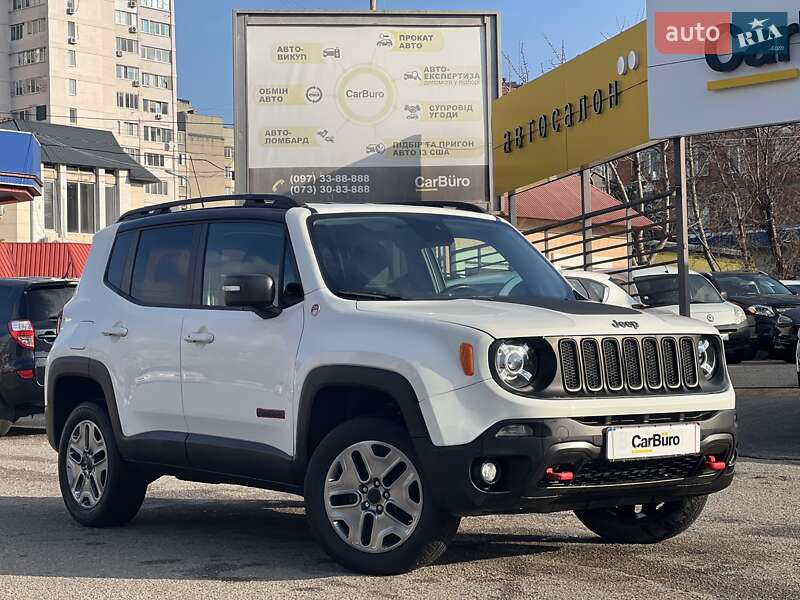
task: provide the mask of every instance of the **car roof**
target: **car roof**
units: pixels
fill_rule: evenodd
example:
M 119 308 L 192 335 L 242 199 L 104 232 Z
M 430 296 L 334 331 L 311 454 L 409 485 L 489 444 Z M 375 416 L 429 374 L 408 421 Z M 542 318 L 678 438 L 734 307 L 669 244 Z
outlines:
M 612 280 L 612 275 L 600 272 L 573 269 L 561 271 L 564 277 L 578 277 L 607 283 Z
M 77 280 L 46 277 L 15 277 L 13 278 L 0 278 L 0 286 L 25 287 L 32 285 L 36 285 L 66 283 L 66 284 L 77 283 Z
M 638 278 L 662 275 L 678 275 L 678 267 L 675 265 L 659 265 L 652 267 L 638 270 L 632 273 L 632 277 L 634 280 Z M 688 274 L 691 275 L 699 275 L 700 273 L 689 269 Z

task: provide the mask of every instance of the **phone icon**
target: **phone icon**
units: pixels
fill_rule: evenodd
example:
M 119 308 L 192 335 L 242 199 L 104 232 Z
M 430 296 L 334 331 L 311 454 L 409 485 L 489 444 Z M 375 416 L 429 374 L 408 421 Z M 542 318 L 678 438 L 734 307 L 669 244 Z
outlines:
M 285 183 L 286 183 L 284 179 L 280 179 L 276 181 L 272 187 L 272 191 L 274 192 L 278 192 L 281 187 L 285 185 Z

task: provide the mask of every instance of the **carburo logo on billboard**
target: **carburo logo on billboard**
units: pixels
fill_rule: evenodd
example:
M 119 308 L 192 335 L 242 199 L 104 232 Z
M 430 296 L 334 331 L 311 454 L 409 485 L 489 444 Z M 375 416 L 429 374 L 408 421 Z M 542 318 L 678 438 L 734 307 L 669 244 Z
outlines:
M 797 0 L 648 0 L 648 71 L 650 134 L 653 139 L 789 122 L 800 120 L 800 17 Z
M 247 131 L 246 155 L 248 191 L 269 191 L 275 187 L 305 201 L 386 202 L 419 198 L 461 200 L 486 203 L 491 194 L 489 172 L 489 102 L 498 92 L 496 49 L 486 45 L 496 39 L 497 16 L 490 14 L 428 13 L 287 13 L 242 11 L 237 14 L 238 64 L 246 65 L 237 71 L 237 109 L 237 128 Z

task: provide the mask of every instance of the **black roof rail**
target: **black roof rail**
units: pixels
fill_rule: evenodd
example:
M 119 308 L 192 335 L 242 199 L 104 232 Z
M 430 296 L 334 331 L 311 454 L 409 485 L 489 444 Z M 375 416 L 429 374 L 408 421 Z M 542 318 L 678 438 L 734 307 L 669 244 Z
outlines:
M 216 203 L 226 201 L 242 201 L 239 206 L 247 208 L 259 207 L 280 209 L 287 210 L 291 208 L 306 206 L 290 197 L 276 194 L 235 194 L 218 196 L 194 198 L 147 206 L 129 211 L 118 218 L 118 223 L 144 217 L 172 213 L 175 208 L 200 204 L 204 206 L 207 203 Z
M 387 202 L 387 204 L 391 204 L 405 206 L 414 206 L 423 207 L 427 206 L 439 208 L 449 208 L 453 209 L 479 213 L 488 214 L 486 210 L 480 206 L 475 204 L 463 201 L 433 201 L 411 201 Z

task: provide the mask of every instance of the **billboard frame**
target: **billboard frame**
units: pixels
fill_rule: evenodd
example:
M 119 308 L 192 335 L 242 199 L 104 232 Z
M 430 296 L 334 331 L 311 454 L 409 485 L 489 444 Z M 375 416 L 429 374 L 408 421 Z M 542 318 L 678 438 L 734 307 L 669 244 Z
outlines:
M 485 32 L 486 79 L 485 83 L 486 105 L 486 139 L 485 148 L 488 171 L 488 195 L 486 202 L 488 208 L 493 208 L 496 203 L 494 182 L 494 170 L 492 140 L 492 104 L 501 95 L 502 83 L 500 27 L 500 11 L 411 11 L 389 10 L 374 11 L 368 10 L 326 10 L 314 9 L 302 10 L 238 9 L 233 11 L 234 111 L 234 161 L 236 177 L 235 188 L 237 194 L 249 193 L 248 121 L 247 40 L 247 30 L 249 26 L 265 25 L 310 26 L 346 26 L 350 25 L 371 26 L 463 26 L 482 27 Z

